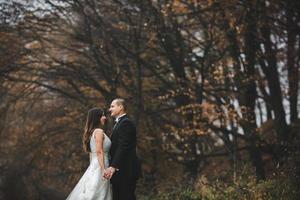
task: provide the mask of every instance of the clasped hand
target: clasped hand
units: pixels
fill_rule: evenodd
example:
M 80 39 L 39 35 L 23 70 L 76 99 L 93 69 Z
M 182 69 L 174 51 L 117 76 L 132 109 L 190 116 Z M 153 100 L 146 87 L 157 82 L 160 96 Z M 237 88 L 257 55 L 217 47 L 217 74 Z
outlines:
M 103 174 L 103 178 L 106 178 L 104 179 L 110 180 L 113 175 L 115 172 L 115 168 L 113 167 L 109 167 L 105 169 Z

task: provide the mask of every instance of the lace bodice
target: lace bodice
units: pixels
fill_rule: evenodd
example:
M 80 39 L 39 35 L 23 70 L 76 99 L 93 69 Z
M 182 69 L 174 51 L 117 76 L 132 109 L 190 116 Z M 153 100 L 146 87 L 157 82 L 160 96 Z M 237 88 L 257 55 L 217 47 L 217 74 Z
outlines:
M 104 157 L 104 166 L 107 167 L 109 166 L 109 153 L 111 145 L 111 142 L 109 137 L 105 134 L 104 135 L 103 145 Z M 95 162 L 96 162 L 94 166 L 96 166 L 98 162 L 98 160 L 96 152 L 96 142 L 95 133 L 94 131 L 90 140 L 90 149 L 91 147 L 90 160 L 91 164 Z
M 105 154 L 108 154 L 110 149 L 111 143 L 110 138 L 105 134 L 104 133 L 103 149 Z M 96 153 L 96 147 L 95 132 L 92 135 L 92 136 L 90 140 L 90 145 L 91 153 Z

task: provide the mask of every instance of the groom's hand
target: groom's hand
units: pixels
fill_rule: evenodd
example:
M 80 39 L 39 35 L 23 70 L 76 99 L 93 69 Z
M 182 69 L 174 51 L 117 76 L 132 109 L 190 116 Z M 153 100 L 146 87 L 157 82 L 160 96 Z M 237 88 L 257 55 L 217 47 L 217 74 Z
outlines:
M 117 170 L 113 167 L 109 167 L 105 170 L 104 174 L 104 178 L 108 179 L 112 179 L 111 178 L 115 172 Z
M 104 170 L 103 177 L 104 178 L 108 180 L 109 178 L 109 171 L 107 170 L 108 168 Z
M 108 169 L 109 173 L 109 179 L 111 179 L 111 178 L 115 172 L 117 170 L 113 167 L 109 167 Z

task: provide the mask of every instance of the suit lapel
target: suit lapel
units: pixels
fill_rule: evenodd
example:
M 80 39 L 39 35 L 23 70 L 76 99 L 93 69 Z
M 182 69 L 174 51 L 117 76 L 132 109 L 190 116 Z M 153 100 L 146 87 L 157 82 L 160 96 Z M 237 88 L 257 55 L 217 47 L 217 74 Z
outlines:
M 112 133 L 112 138 L 115 134 L 116 136 L 116 133 L 120 125 L 124 119 L 128 118 L 127 115 L 125 115 L 121 117 L 118 122 L 114 125 Z

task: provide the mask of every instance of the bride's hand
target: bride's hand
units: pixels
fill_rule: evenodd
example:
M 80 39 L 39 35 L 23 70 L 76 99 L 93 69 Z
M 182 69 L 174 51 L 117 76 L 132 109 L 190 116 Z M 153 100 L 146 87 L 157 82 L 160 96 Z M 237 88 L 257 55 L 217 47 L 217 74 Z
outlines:
M 103 170 L 103 173 L 102 178 L 107 179 L 109 179 L 109 171 L 108 173 L 107 168 Z
M 111 179 L 111 178 L 115 171 L 115 168 L 111 167 L 109 167 L 105 169 L 104 172 L 103 177 L 108 180 Z

